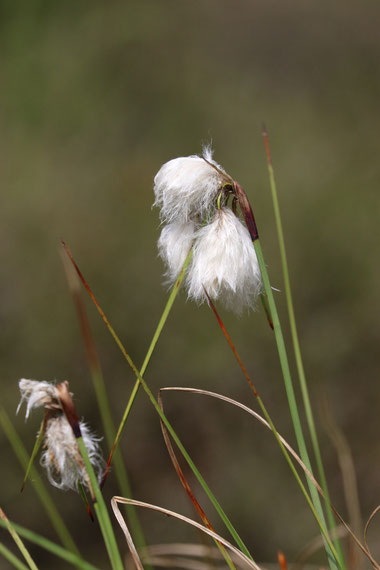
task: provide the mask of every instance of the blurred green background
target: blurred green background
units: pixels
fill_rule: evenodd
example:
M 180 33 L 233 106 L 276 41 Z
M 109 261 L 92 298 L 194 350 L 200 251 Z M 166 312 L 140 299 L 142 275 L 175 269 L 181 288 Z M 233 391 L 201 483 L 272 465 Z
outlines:
M 106 2 L 53 2 L 41 1 L 0 3 L 0 115 L 1 223 L 0 228 L 1 400 L 30 451 L 41 417 L 36 411 L 25 424 L 22 412 L 16 417 L 19 378 L 69 380 L 80 413 L 101 434 L 102 430 L 77 321 L 58 253 L 62 236 L 68 243 L 91 286 L 136 363 L 141 363 L 167 297 L 155 244 L 160 233 L 158 212 L 151 209 L 153 177 L 164 161 L 201 151 L 202 143 L 213 141 L 216 160 L 245 187 L 253 205 L 273 286 L 283 287 L 261 129 L 263 120 L 267 124 L 278 183 L 301 343 L 333 500 L 343 514 L 347 514 L 336 453 L 324 431 L 318 405 L 327 393 L 337 422 L 347 436 L 356 465 L 363 518 L 380 502 L 379 461 L 379 260 L 380 5 L 374 0 L 323 1 L 137 0 Z M 319 532 L 271 435 L 240 412 L 220 403 L 196 396 L 168 394 L 166 411 L 203 474 L 257 560 L 274 561 L 279 547 L 291 558 Z M 145 377 L 154 391 L 166 385 L 192 386 L 215 390 L 256 407 L 210 310 L 190 303 L 183 292 L 176 303 Z M 121 444 L 136 497 L 195 517 L 171 466 L 154 409 L 140 392 Z M 240 318 L 220 310 L 239 351 L 277 425 L 292 444 L 294 440 L 273 337 L 261 309 Z M 19 494 L 23 473 L 1 432 L 1 505 L 10 518 L 55 540 L 55 536 L 30 484 Z M 87 304 L 116 422 L 120 419 L 135 379 L 91 303 Z M 106 569 L 108 563 L 97 527 L 91 524 L 78 496 L 49 489 L 87 558 Z M 149 543 L 199 540 L 192 530 L 157 515 L 140 513 Z M 30 550 L 41 568 L 66 568 L 33 546 Z M 288 339 L 285 300 L 282 292 L 276 294 Z M 380 547 L 375 525 L 370 537 L 373 553 L 379 557 Z M 218 530 L 227 535 L 205 500 L 203 505 Z M 112 475 L 106 491 L 107 498 L 119 492 Z

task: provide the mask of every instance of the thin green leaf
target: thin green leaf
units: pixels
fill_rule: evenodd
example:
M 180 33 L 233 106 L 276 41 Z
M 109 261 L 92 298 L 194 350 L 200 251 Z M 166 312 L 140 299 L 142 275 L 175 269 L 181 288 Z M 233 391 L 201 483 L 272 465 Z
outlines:
M 83 570 L 98 570 L 100 569 L 84 560 L 72 552 L 36 533 L 16 523 L 12 522 L 12 526 L 17 532 L 21 536 L 27 540 L 39 546 L 45 550 L 50 552 L 56 556 L 77 567 Z M 0 518 L 0 526 L 5 527 L 5 523 Z
M 28 566 L 27 566 L 20 560 L 2 543 L 0 543 L 0 554 L 6 559 L 16 568 L 19 570 L 28 570 Z
M 303 432 L 296 399 L 290 371 L 286 349 L 278 314 L 271 287 L 267 270 L 262 251 L 260 240 L 256 238 L 254 245 L 259 264 L 263 282 L 270 310 L 273 320 L 275 337 L 287 396 L 294 429 L 301 458 L 311 473 L 313 473 L 309 456 Z M 326 522 L 320 499 L 318 493 L 315 488 L 307 478 L 307 480 L 313 505 L 320 524 L 320 528 L 326 542 L 326 551 L 328 560 L 331 570 L 338 568 L 344 569 L 342 562 L 334 547 L 329 543 Z
M 26 482 L 28 478 L 36 456 L 41 445 L 43 437 L 44 423 L 44 419 L 41 423 L 40 429 L 33 448 L 32 453 L 29 460 L 24 478 L 24 479 L 21 486 L 21 492 L 24 489 Z
M 32 558 L 30 554 L 20 538 L 12 524 L 6 516 L 2 509 L 0 507 L 0 519 L 4 524 L 5 528 L 7 529 L 24 558 L 28 565 L 31 570 L 39 570 Z
M 88 456 L 82 437 L 76 439 L 88 475 L 90 479 L 92 488 L 95 495 L 96 501 L 94 504 L 94 509 L 97 515 L 99 523 L 113 570 L 123 570 L 124 567 L 122 562 L 117 544 L 107 509 L 94 472 L 93 468 Z
M 325 497 L 329 500 L 329 492 L 318 439 L 309 393 L 303 362 L 297 328 L 291 289 L 284 234 L 281 216 L 276 183 L 274 173 L 269 144 L 268 134 L 265 128 L 263 130 L 263 136 L 266 152 L 269 177 L 272 198 L 280 253 L 283 276 L 284 280 L 285 294 L 293 346 L 296 364 L 306 417 L 311 439 L 319 476 Z M 339 538 L 336 536 L 334 542 L 339 558 L 340 565 L 343 570 L 346 568 L 342 547 Z M 335 522 L 330 509 L 327 509 L 327 517 L 331 533 L 334 535 L 335 527 Z

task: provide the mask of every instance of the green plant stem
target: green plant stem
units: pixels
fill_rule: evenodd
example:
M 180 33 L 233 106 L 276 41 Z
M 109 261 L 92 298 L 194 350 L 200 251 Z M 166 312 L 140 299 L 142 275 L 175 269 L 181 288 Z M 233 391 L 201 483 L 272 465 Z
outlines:
M 291 415 L 300 454 L 302 460 L 310 472 L 313 473 L 304 437 L 293 386 L 284 340 L 276 306 L 274 299 L 272 290 L 262 251 L 260 240 L 256 238 L 254 245 L 260 268 L 263 283 L 268 302 L 273 323 L 278 352 Z M 325 531 L 327 532 L 326 523 L 320 499 L 317 491 L 312 483 L 307 479 L 308 484 L 313 504 Z M 335 557 L 331 548 L 325 540 L 325 532 L 323 532 L 323 536 L 329 564 L 331 569 L 339 567 L 343 570 L 338 557 L 335 563 Z
M 28 567 L 20 560 L 2 543 L 0 543 L 0 554 L 6 559 L 16 568 L 19 570 L 28 570 Z
M 105 503 L 104 499 L 99 487 L 98 482 L 91 463 L 82 437 L 77 437 L 76 439 L 85 467 L 90 480 L 92 490 L 95 496 L 94 509 L 97 516 L 103 537 L 113 570 L 123 570 L 124 568 L 117 544 L 108 512 Z
M 310 399 L 302 357 L 296 323 L 287 259 L 284 235 L 281 216 L 274 171 L 271 159 L 267 134 L 264 131 L 264 138 L 267 154 L 269 178 L 274 210 L 279 245 L 285 290 L 291 334 L 297 369 L 306 416 L 321 485 L 323 492 L 328 503 L 330 503 L 330 498 L 316 429 Z M 335 532 L 336 526 L 333 514 L 329 507 L 326 511 L 329 527 L 333 537 L 335 535 L 334 542 L 342 568 L 346 569 L 341 543 Z
M 50 519 L 51 523 L 63 545 L 69 550 L 79 556 L 79 551 L 67 527 L 39 475 L 33 465 L 30 470 L 31 475 L 31 482 L 47 515 Z M 24 470 L 26 470 L 29 462 L 29 456 L 8 415 L 4 409 L 0 407 L 0 423 L 7 438 L 10 443 L 15 454 Z
M 30 554 L 23 543 L 16 530 L 4 513 L 0 507 L 0 518 L 6 528 L 13 539 L 19 550 L 26 562 L 30 569 L 31 570 L 39 570 L 32 558 Z
M 39 546 L 45 550 L 73 565 L 83 570 L 98 570 L 100 569 L 82 559 L 74 553 L 68 550 L 38 534 L 16 523 L 12 522 L 13 527 L 17 532 L 21 536 L 27 540 Z M 0 526 L 5 527 L 5 523 L 0 518 Z
M 120 439 L 122 433 L 140 386 L 140 377 L 143 377 L 146 371 L 152 355 L 171 310 L 183 280 L 187 268 L 192 256 L 192 248 L 188 254 L 176 281 L 172 289 L 169 297 L 156 329 L 139 373 L 134 372 L 137 376 L 137 380 L 132 391 L 119 426 L 113 447 L 116 448 Z M 116 340 L 116 335 L 110 331 L 123 353 L 125 357 L 126 354 L 122 347 L 121 342 Z
M 30 473 L 30 470 L 34 462 L 34 461 L 39 449 L 42 442 L 44 430 L 44 421 L 42 421 L 39 432 L 36 439 L 34 447 L 32 451 L 26 471 L 23 482 L 22 483 L 21 490 L 22 492 L 25 486 L 25 485 Z

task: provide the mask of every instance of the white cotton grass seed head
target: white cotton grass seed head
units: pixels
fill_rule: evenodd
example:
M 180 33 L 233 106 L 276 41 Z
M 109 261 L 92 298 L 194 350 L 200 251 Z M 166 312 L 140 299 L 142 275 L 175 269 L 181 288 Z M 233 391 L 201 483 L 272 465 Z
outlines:
M 221 188 L 230 180 L 228 176 L 217 163 L 212 160 L 212 150 L 208 147 L 203 150 L 205 159 L 197 155 L 175 158 L 164 164 L 155 176 L 154 183 L 155 200 L 154 205 L 160 207 L 162 220 L 169 223 L 176 220 L 186 222 L 192 219 L 197 219 L 206 217 Z
M 71 427 L 64 415 L 60 415 L 49 419 L 47 423 L 44 435 L 44 449 L 40 463 L 46 469 L 49 482 L 54 486 L 62 490 L 77 490 L 78 481 L 87 487 L 89 486 L 88 476 L 81 457 L 75 436 Z M 80 422 L 80 427 L 83 440 L 90 460 L 99 481 L 103 475 L 105 463 L 98 443 L 100 440 L 94 436 L 84 422 Z
M 26 402 L 26 420 L 29 416 L 30 412 L 33 408 L 41 407 L 41 406 L 51 409 L 60 408 L 59 399 L 59 391 L 55 385 L 46 381 L 38 381 L 26 379 L 21 379 L 19 382 L 19 387 L 21 394 L 21 399 L 17 409 L 17 414 L 23 402 Z
M 196 230 L 196 225 L 192 222 L 183 222 L 173 222 L 163 227 L 158 243 L 159 254 L 167 267 L 166 274 L 168 284 L 173 285 L 183 265 L 192 245 Z
M 236 215 L 229 208 L 223 208 L 215 211 L 214 220 L 197 231 L 192 260 L 187 277 L 188 297 L 199 303 L 207 301 L 204 288 L 213 300 L 219 299 L 228 307 L 240 314 L 245 306 L 252 307 L 257 296 L 261 290 L 261 276 L 255 250 L 249 232 Z
M 78 481 L 88 487 L 88 478 L 72 428 L 64 414 L 60 399 L 60 392 L 57 386 L 51 382 L 20 379 L 19 384 L 21 399 L 17 411 L 24 402 L 26 402 L 26 419 L 28 418 L 31 410 L 38 407 L 43 407 L 45 411 L 43 442 L 44 450 L 41 457 L 41 465 L 46 468 L 50 483 L 63 490 L 71 489 L 77 490 Z M 95 437 L 84 422 L 79 422 L 82 437 L 91 462 L 99 481 L 103 475 L 105 464 L 99 444 L 100 438 Z

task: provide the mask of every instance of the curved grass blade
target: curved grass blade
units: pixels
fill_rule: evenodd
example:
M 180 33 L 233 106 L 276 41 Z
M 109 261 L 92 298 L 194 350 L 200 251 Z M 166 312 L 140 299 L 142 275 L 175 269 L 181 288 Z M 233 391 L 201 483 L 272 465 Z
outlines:
M 326 498 L 329 499 L 329 492 L 318 439 L 309 393 L 303 362 L 296 322 L 292 295 L 283 228 L 275 178 L 269 143 L 269 139 L 267 131 L 264 125 L 262 132 L 266 153 L 270 185 L 277 231 L 284 282 L 285 293 L 291 334 L 296 364 L 306 417 L 320 480 Z M 346 568 L 343 552 L 339 539 L 337 537 L 334 541 L 342 569 Z M 334 518 L 329 508 L 327 511 L 327 519 L 331 533 L 334 534 L 335 524 Z
M 134 390 L 140 382 L 144 390 L 155 409 L 168 430 L 171 436 L 205 492 L 222 520 L 239 547 L 244 554 L 252 558 L 247 548 L 229 519 L 194 463 L 163 412 L 154 396 L 143 377 L 141 375 L 126 349 L 107 318 L 74 260 L 66 244 L 62 240 L 62 243 L 78 274 L 95 305 L 99 313 L 127 362 L 132 369 L 137 378 Z M 180 284 L 180 278 L 178 278 L 175 287 L 179 288 Z M 191 251 L 187 257 L 190 261 Z
M 2 509 L 0 507 L 0 518 L 6 528 L 20 551 L 30 569 L 31 570 L 39 570 L 32 558 L 30 554 L 26 548 L 14 527 L 7 517 Z
M 272 424 L 246 405 L 221 394 L 205 390 L 185 387 L 166 387 L 159 390 L 162 392 L 170 391 L 179 392 L 187 392 L 216 398 L 240 408 L 251 415 L 271 431 L 273 431 Z M 277 435 L 283 446 L 287 451 L 295 460 L 303 470 L 305 474 L 322 498 L 326 500 L 323 490 L 301 458 L 282 436 L 277 431 Z M 327 504 L 340 522 L 345 530 L 352 538 L 358 547 L 369 560 L 376 570 L 380 570 L 380 566 L 373 558 L 367 546 L 364 546 L 357 537 L 348 524 L 347 524 L 331 502 Z M 366 526 L 366 530 L 374 515 L 380 510 L 380 505 L 372 514 Z M 341 537 L 342 531 L 339 532 Z
M 368 538 L 367 540 L 368 530 L 370 525 L 372 521 L 375 516 L 380 510 L 380 505 L 378 506 L 377 506 L 371 514 L 365 526 L 364 533 L 364 541 L 367 548 L 369 551 L 368 544 Z
M 36 533 L 16 523 L 12 522 L 12 526 L 17 532 L 21 536 L 27 540 L 39 546 L 45 550 L 73 565 L 82 570 L 99 570 L 99 568 L 87 562 L 72 552 Z M 0 526 L 5 527 L 5 523 L 0 519 Z
M 127 539 L 128 545 L 130 545 L 131 539 L 130 534 L 118 506 L 118 503 L 130 505 L 131 504 L 152 510 L 183 521 L 192 526 L 209 535 L 216 541 L 221 543 L 232 552 L 250 568 L 254 570 L 261 570 L 260 567 L 243 553 L 222 537 L 216 533 L 193 520 L 170 510 L 147 503 L 116 496 L 112 498 L 111 503 L 115 515 Z M 137 568 L 141 569 L 138 565 Z
M 1 555 L 16 568 L 19 570 L 28 570 L 28 566 L 27 566 L 13 554 L 13 552 L 8 549 L 3 543 L 0 543 L 0 555 Z
M 74 553 L 79 557 L 80 553 L 64 521 L 55 505 L 40 476 L 34 466 L 31 466 L 30 471 L 32 477 L 31 483 L 51 523 L 63 545 L 69 550 Z M 6 436 L 12 447 L 14 453 L 18 459 L 23 469 L 27 469 L 29 458 L 28 454 L 9 417 L 4 409 L 0 407 L 0 423 Z

